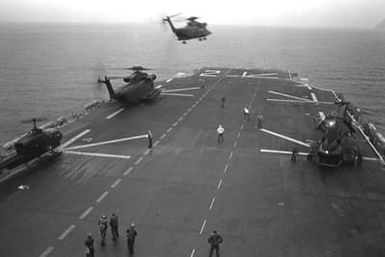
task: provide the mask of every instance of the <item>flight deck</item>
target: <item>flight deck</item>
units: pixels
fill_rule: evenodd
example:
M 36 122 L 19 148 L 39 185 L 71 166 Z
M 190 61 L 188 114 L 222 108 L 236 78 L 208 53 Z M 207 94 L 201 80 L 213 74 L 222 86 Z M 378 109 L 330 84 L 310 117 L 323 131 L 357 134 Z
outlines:
M 171 79 L 157 83 L 163 90 L 160 97 L 152 103 L 126 105 L 116 101 L 109 101 L 76 120 L 60 128 L 64 136 L 60 148 L 62 155 L 48 162 L 32 164 L 0 184 L 1 256 L 84 256 L 86 234 L 91 231 L 95 240 L 95 256 L 128 256 L 125 230 L 134 222 L 138 233 L 135 245 L 135 256 L 194 257 L 208 256 L 210 247 L 207 240 L 214 229 L 224 238 L 220 250 L 222 256 L 304 256 L 383 256 L 385 252 L 385 175 L 382 165 L 382 157 L 360 129 L 359 120 L 351 117 L 357 127 L 353 140 L 359 147 L 363 157 L 361 165 L 343 165 L 339 167 L 326 167 L 308 158 L 309 145 L 320 140 L 322 133 L 316 128 L 318 119 L 325 117 L 334 110 L 341 99 L 335 92 L 315 87 L 309 81 L 295 77 L 290 71 L 271 69 L 250 69 L 205 67 L 186 77 Z M 111 230 L 107 232 L 107 246 L 100 246 L 99 217 L 116 213 L 119 218 L 120 239 L 112 241 Z M 225 129 L 223 142 L 217 142 L 217 125 L 222 125 Z M 299 152 L 296 162 L 290 161 L 294 144 Z M 148 148 L 148 130 L 153 136 L 152 148 Z M 244 107 L 251 111 L 249 119 L 244 117 Z M 258 127 L 258 115 L 263 115 L 262 127 Z M 17 189 L 21 184 L 29 188 Z

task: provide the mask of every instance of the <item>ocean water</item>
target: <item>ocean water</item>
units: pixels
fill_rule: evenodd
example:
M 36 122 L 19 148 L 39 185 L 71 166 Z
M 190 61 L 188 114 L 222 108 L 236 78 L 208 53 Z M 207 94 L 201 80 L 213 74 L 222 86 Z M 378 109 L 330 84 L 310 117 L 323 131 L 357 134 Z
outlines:
M 153 68 L 159 79 L 166 79 L 174 76 L 179 72 L 191 73 L 195 69 L 207 66 L 217 66 L 255 68 L 280 68 L 298 72 L 300 76 L 309 78 L 311 84 L 333 89 L 344 94 L 346 100 L 350 100 L 361 109 L 365 119 L 373 123 L 384 135 L 385 129 L 384 99 L 385 95 L 385 33 L 367 30 L 313 29 L 242 26 L 208 26 L 213 33 L 206 41 L 189 41 L 185 46 L 176 40 L 169 28 L 151 24 L 20 24 L 2 23 L 0 27 L 0 144 L 2 144 L 20 135 L 30 129 L 32 125 L 24 122 L 33 117 L 54 120 L 60 116 L 67 116 L 74 112 L 80 112 L 86 104 L 96 99 L 108 99 L 107 91 L 96 90 L 95 83 L 97 73 L 94 68 L 102 63 L 108 69 L 140 65 Z M 108 74 L 122 74 L 112 70 Z

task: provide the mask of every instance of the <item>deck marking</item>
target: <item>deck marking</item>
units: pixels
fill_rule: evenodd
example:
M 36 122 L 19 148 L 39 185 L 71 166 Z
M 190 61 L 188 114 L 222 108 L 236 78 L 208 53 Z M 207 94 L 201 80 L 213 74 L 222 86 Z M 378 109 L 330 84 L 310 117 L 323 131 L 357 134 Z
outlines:
M 236 141 L 233 146 L 233 148 L 236 148 L 237 145 L 237 141 Z
M 222 179 L 221 178 L 218 184 L 217 189 L 219 189 L 220 188 L 222 183 Z
M 168 83 L 172 81 L 174 79 L 171 78 L 167 80 L 166 79 L 166 83 Z
M 160 138 L 160 139 L 164 139 L 166 136 L 166 134 L 163 134 Z
M 210 207 L 209 205 L 209 210 L 211 210 L 213 206 L 215 201 L 215 197 L 214 197 L 211 202 Z
M 269 90 L 268 93 L 269 93 L 281 96 L 285 96 L 285 97 L 294 99 L 299 100 L 306 102 L 313 102 L 313 101 L 308 99 L 295 96 L 291 95 L 278 92 Z
M 161 93 L 162 95 L 177 96 L 183 96 L 190 97 L 194 97 L 194 95 L 192 94 L 187 94 L 173 93 L 169 93 L 163 92 L 165 93 Z
M 205 219 L 203 223 L 199 234 L 203 234 L 202 233 L 207 221 Z
M 181 122 L 183 120 L 183 116 L 179 118 L 178 121 Z
M 92 130 L 87 129 L 77 135 L 75 136 L 71 139 L 57 148 L 62 149 L 63 149 L 68 145 L 72 144 L 74 142 L 78 139 L 80 138 L 91 131 Z
M 226 173 L 228 168 L 228 164 L 227 163 L 224 169 L 224 173 Z
M 333 105 L 336 103 L 332 102 L 322 102 L 318 101 L 320 102 L 309 101 L 295 100 L 279 99 L 268 98 L 266 99 L 267 101 L 280 102 L 294 103 L 311 104 L 315 104 L 313 103 L 322 104 Z
M 308 147 L 310 147 L 310 145 L 306 143 L 295 139 L 272 131 L 265 129 L 260 129 L 260 131 L 270 134 L 274 136 L 276 136 L 289 141 L 302 145 Z
M 120 178 L 118 179 L 109 187 L 114 188 L 123 180 Z
M 245 77 L 247 75 L 247 71 L 244 71 L 241 77 Z
M 154 147 L 158 145 L 159 143 L 159 141 L 156 141 L 153 146 Z
M 194 248 L 191 253 L 190 256 L 190 257 L 194 257 L 195 249 L 196 248 Z
M 146 156 L 150 153 L 151 149 L 147 149 L 144 153 L 143 155 Z
M 318 100 L 315 94 L 316 93 L 311 92 L 311 96 L 313 101 L 316 102 L 318 102 Z
M 102 145 L 117 143 L 122 142 L 138 139 L 146 138 L 148 137 L 147 133 L 146 135 L 141 135 L 137 136 L 129 137 L 118 139 L 111 140 L 100 142 L 90 144 L 82 145 L 71 147 L 66 148 L 65 150 L 73 150 L 85 148 Z
M 292 151 L 277 150 L 265 149 L 260 149 L 260 152 L 265 153 L 272 153 L 279 154 L 292 155 Z M 306 152 L 299 152 L 298 155 L 305 156 L 306 156 L 310 153 Z
M 239 133 L 238 131 L 237 138 L 239 138 L 241 134 L 240 131 Z
M 111 119 L 112 118 L 121 112 L 124 111 L 124 108 L 120 108 L 120 109 L 109 115 L 104 119 Z
M 244 124 L 242 124 L 240 129 L 243 130 L 244 126 Z
M 127 176 L 133 169 L 133 167 L 130 167 L 124 174 L 124 176 Z
M 231 152 L 229 157 L 229 161 L 232 157 L 233 155 L 233 152 Z
M 168 128 L 166 132 L 168 133 L 172 131 L 172 128 L 170 126 L 169 130 Z
M 178 122 L 174 122 L 172 125 L 173 127 L 174 125 L 174 127 L 178 125 Z
M 83 212 L 79 218 L 81 220 L 85 218 L 93 209 L 95 207 L 91 206 L 89 207 Z
M 53 248 L 55 247 L 51 246 L 47 248 L 43 253 L 38 256 L 40 257 L 46 257 L 55 249 Z
M 58 240 L 63 240 L 74 230 L 76 226 L 73 224 L 69 226 L 58 238 Z
M 188 110 L 188 112 L 191 112 L 192 108 L 191 106 Z
M 200 89 L 200 87 L 190 87 L 188 88 L 171 89 L 165 90 L 162 92 L 169 93 L 174 92 L 187 91 Z
M 130 156 L 121 155 L 109 154 L 97 153 L 85 152 L 81 152 L 65 150 L 62 152 L 68 154 L 80 155 L 87 156 L 99 157 L 114 158 L 125 159 L 129 159 L 132 157 Z
M 95 201 L 99 203 L 110 193 L 107 191 L 106 191 Z
M 140 157 L 136 160 L 135 165 L 138 165 L 143 159 L 143 157 Z

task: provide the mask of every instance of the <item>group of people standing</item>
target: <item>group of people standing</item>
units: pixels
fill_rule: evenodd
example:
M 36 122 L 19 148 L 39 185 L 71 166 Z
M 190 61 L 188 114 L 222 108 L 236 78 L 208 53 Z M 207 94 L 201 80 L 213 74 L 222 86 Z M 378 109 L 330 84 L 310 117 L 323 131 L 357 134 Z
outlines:
M 101 246 L 106 246 L 106 238 L 108 227 L 109 225 L 111 229 L 112 239 L 115 242 L 119 237 L 118 220 L 118 216 L 113 212 L 109 220 L 108 220 L 106 215 L 102 215 L 98 222 L 101 238 Z M 126 230 L 127 242 L 128 249 L 130 254 L 133 255 L 134 251 L 135 237 L 137 236 L 137 232 L 135 228 L 135 224 L 133 222 L 130 227 Z M 94 244 L 94 240 L 91 233 L 88 233 L 87 237 L 84 243 L 86 247 L 86 257 L 94 257 L 94 251 L 95 253 Z

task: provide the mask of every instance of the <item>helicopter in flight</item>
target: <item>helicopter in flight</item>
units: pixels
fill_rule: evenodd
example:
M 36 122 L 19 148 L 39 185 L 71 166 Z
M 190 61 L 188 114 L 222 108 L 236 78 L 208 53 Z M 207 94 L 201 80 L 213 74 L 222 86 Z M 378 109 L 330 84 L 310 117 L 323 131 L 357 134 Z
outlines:
M 151 69 L 140 66 L 133 66 L 133 67 L 118 69 L 121 70 L 130 70 L 134 71 L 130 75 L 125 77 L 119 76 L 104 76 L 104 79 L 99 78 L 96 82 L 105 84 L 110 95 L 110 99 L 114 99 L 120 102 L 126 103 L 131 102 L 145 102 L 145 103 L 153 101 L 159 96 L 161 92 L 160 87 L 154 87 L 154 81 L 156 77 L 155 73 L 150 75 L 142 71 Z M 122 79 L 124 83 L 123 85 L 116 89 L 113 88 L 111 81 L 117 79 Z
M 6 169 L 12 169 L 24 163 L 27 163 L 32 160 L 43 155 L 48 152 L 53 153 L 54 148 L 58 147 L 63 136 L 63 135 L 59 130 L 54 128 L 42 129 L 36 127 L 36 119 L 32 119 L 34 127 L 26 134 L 12 143 L 11 152 L 7 155 L 2 157 L 0 161 L 0 171 L 5 168 Z
M 177 28 L 175 28 L 173 22 L 172 24 L 171 18 L 176 16 L 178 15 L 170 15 L 172 16 L 167 16 L 163 18 L 163 22 L 168 22 L 173 32 L 177 37 L 178 40 L 182 41 L 183 44 L 186 44 L 186 40 L 197 39 L 200 41 L 208 39 L 206 37 L 212 33 L 205 27 L 207 27 L 207 23 L 203 23 L 196 21 L 198 17 L 193 16 L 186 19 L 188 21 L 185 27 Z

